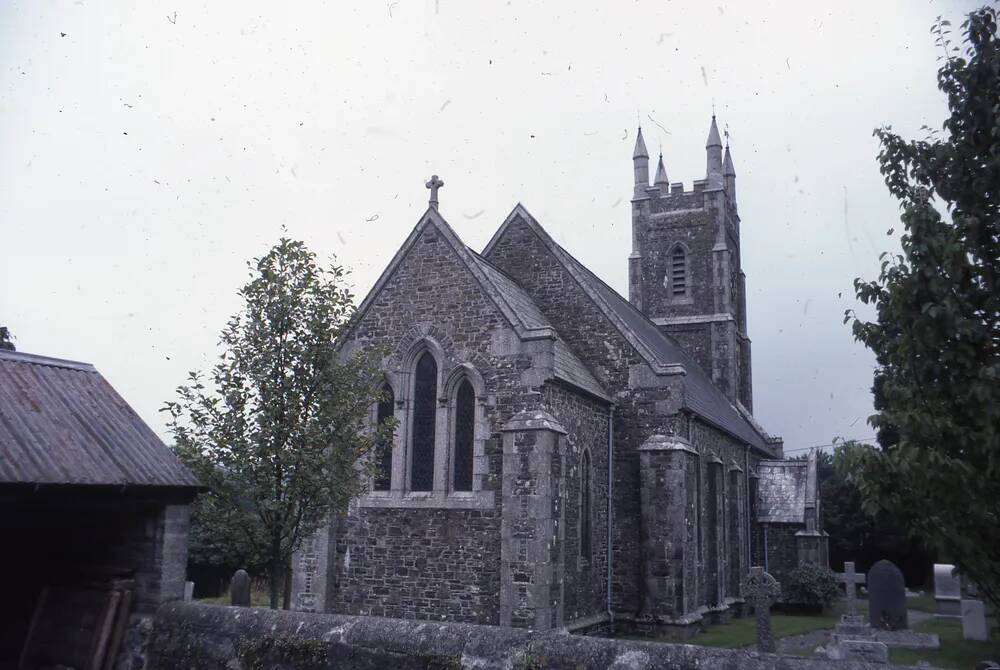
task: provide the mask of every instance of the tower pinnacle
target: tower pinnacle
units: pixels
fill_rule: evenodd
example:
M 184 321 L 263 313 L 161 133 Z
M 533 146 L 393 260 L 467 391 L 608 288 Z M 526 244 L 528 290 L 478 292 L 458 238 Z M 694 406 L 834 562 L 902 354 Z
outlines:
M 647 151 L 643 136 L 641 126 L 638 127 L 635 148 L 633 154 L 633 159 L 642 158 L 648 158 L 648 151 Z
M 722 178 L 722 143 L 717 124 L 715 114 L 712 115 L 708 138 L 706 143 L 707 165 L 706 175 L 708 183 L 710 189 L 723 187 Z
M 661 187 L 661 190 L 665 189 L 669 189 L 669 181 L 666 170 L 664 165 L 662 151 L 659 156 L 656 172 L 653 185 Z
M 634 176 L 634 193 L 633 197 L 637 200 L 647 198 L 646 190 L 649 186 L 648 154 L 640 126 L 638 129 L 635 147 L 633 154 Z

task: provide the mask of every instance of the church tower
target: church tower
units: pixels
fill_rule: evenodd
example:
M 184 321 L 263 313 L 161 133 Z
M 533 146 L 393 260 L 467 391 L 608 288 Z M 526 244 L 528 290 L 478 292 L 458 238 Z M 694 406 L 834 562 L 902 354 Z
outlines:
M 724 146 L 713 114 L 706 144 L 706 178 L 693 182 L 691 191 L 685 191 L 682 182 L 669 183 L 661 152 L 652 186 L 649 182 L 648 155 L 640 127 L 633 154 L 634 186 L 632 205 L 632 251 L 629 257 L 629 300 L 690 353 L 731 401 L 752 413 L 751 355 L 746 325 L 745 277 L 740 264 L 740 222 L 736 201 L 735 172 L 729 147 Z

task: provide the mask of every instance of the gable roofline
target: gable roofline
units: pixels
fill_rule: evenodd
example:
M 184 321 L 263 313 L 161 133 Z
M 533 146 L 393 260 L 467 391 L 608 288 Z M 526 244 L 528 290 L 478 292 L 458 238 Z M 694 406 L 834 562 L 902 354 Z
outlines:
M 464 245 L 456 233 L 435 208 L 429 206 L 416 225 L 381 274 L 356 311 L 351 324 L 345 331 L 342 339 L 346 340 L 371 306 L 426 228 L 432 226 L 441 234 L 465 267 L 522 340 L 541 339 L 556 339 L 556 333 L 552 327 L 533 328 L 528 326 L 495 287 L 472 256 L 473 252 Z
M 684 401 L 686 409 L 744 444 L 748 444 L 767 456 L 773 454 L 767 446 L 768 436 L 754 421 L 750 421 L 726 398 L 703 372 L 695 361 L 663 360 L 634 330 L 595 288 L 592 281 L 616 297 L 635 317 L 648 326 L 673 349 L 678 357 L 690 359 L 690 355 L 658 328 L 646 315 L 636 308 L 559 245 L 527 210 L 519 201 L 481 253 L 487 257 L 515 220 L 521 219 L 569 274 L 605 317 L 610 321 L 655 373 L 666 375 L 680 374 L 693 378 L 684 380 Z M 728 408 L 723 413 L 730 412 L 732 417 L 717 416 L 710 408 L 711 403 L 721 404 Z M 738 426 L 728 425 L 734 419 Z
M 561 264 L 595 305 L 616 327 L 619 331 L 653 370 L 659 374 L 687 374 L 684 364 L 660 361 L 653 351 L 637 337 L 584 277 L 580 271 L 584 266 L 556 243 L 542 226 L 519 201 L 495 233 L 480 255 L 487 256 L 512 223 L 519 218 L 523 219 L 530 229 Z M 595 275 L 589 273 L 596 280 L 605 283 Z
M 465 245 L 439 212 L 432 207 L 428 208 L 359 306 L 337 344 L 338 348 L 344 345 L 370 308 L 389 280 L 393 276 L 421 235 L 429 226 L 433 226 L 446 241 L 468 271 L 476 280 L 479 286 L 522 341 L 541 340 L 550 340 L 557 346 L 561 341 L 555 329 L 549 324 L 542 326 L 528 324 L 520 311 L 514 308 L 502 291 L 486 273 L 484 266 L 501 275 L 522 293 L 522 288 L 508 275 Z M 573 370 L 556 367 L 553 369 L 554 379 L 560 380 L 590 395 L 609 403 L 614 402 L 590 371 L 577 359 Z M 530 302 L 530 297 L 525 293 L 524 298 Z M 532 308 L 537 311 L 537 307 L 532 304 Z
M 94 365 L 89 363 L 15 351 L 5 350 L 0 350 L 0 359 L 63 368 L 96 373 L 97 371 Z

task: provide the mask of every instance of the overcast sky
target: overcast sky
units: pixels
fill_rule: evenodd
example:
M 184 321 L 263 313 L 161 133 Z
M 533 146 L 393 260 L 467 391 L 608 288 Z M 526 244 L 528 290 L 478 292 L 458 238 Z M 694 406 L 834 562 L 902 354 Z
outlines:
M 842 322 L 856 276 L 875 277 L 879 252 L 897 248 L 898 211 L 879 175 L 872 129 L 886 123 L 907 136 L 922 136 L 921 125 L 940 126 L 946 106 L 934 83 L 938 54 L 928 28 L 939 13 L 958 22 L 976 3 L 928 1 L 871 2 L 460 2 L 449 0 L 370 2 L 9 2 L 0 3 L 0 314 L 23 351 L 92 362 L 155 429 L 165 436 L 161 407 L 190 369 L 210 367 L 226 317 L 237 310 L 248 259 L 264 253 L 283 231 L 351 268 L 356 292 L 363 298 L 427 205 L 425 181 L 432 172 L 442 176 L 441 212 L 468 245 L 479 251 L 519 200 L 563 246 L 624 295 L 630 239 L 631 154 L 638 114 L 651 154 L 662 148 L 670 180 L 689 184 L 705 174 L 704 146 L 713 105 L 729 129 L 737 177 L 757 419 L 791 449 L 829 443 L 834 436 L 870 437 L 872 359 Z

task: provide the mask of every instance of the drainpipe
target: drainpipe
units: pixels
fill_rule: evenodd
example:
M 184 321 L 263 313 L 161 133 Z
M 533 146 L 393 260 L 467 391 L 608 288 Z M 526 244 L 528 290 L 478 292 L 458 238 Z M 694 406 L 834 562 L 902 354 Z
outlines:
M 609 623 L 613 621 L 612 600 L 612 534 L 613 498 L 612 494 L 613 488 L 613 416 L 614 408 L 612 405 L 609 409 L 608 422 L 608 458 L 607 513 L 606 527 L 607 525 L 606 551 L 607 573 L 607 611 Z
M 745 454 L 745 466 L 744 470 L 745 480 L 746 506 L 746 517 L 747 521 L 746 526 L 746 556 L 747 568 L 752 564 L 752 532 L 754 519 L 750 517 L 752 508 L 750 496 L 750 489 L 749 484 L 750 478 L 749 457 L 750 445 L 747 443 Z
M 763 531 L 764 549 L 764 568 L 765 572 L 769 572 L 768 559 L 768 525 L 764 523 Z

